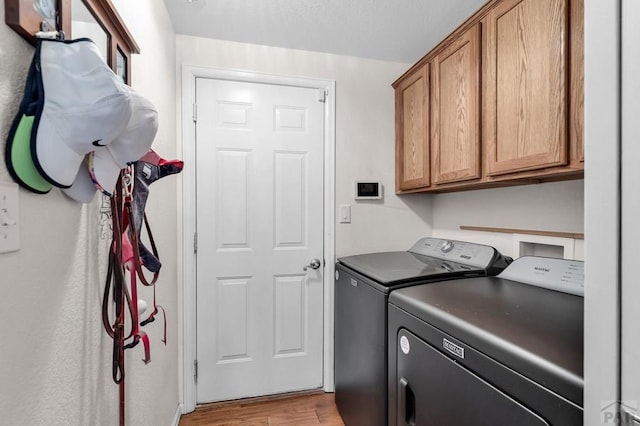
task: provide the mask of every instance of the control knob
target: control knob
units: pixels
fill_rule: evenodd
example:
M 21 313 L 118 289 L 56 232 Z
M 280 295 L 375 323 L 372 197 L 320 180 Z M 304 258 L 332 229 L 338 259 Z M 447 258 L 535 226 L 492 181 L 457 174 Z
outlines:
M 451 251 L 453 249 L 454 245 L 455 244 L 451 241 L 447 240 L 448 241 L 445 241 L 441 248 L 441 250 L 443 253 L 447 253 Z

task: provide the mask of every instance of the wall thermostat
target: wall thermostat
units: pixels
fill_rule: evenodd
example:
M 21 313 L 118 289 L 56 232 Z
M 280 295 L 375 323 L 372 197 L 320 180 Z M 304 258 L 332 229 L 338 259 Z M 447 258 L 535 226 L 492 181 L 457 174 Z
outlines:
M 355 181 L 355 199 L 382 199 L 382 186 L 379 181 L 365 180 Z

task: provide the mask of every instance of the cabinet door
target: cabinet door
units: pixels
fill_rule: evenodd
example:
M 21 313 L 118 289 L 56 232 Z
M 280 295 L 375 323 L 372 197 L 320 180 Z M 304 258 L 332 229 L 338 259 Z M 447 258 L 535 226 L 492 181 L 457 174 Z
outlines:
M 480 118 L 480 24 L 476 24 L 434 58 L 432 64 L 432 135 L 431 139 L 433 179 L 433 184 L 462 181 L 481 177 Z
M 428 187 L 430 183 L 429 146 L 429 65 L 427 64 L 401 82 L 396 91 L 396 189 L 400 191 Z
M 487 150 L 486 160 L 489 176 L 567 164 L 567 110 L 567 50 L 568 0 L 506 0 L 497 4 L 486 16 L 485 64 L 484 133 Z
M 569 118 L 570 126 L 569 134 L 570 140 L 570 158 L 574 159 L 584 164 L 584 50 L 584 0 L 571 0 L 570 5 L 570 38 L 569 42 L 570 46 L 570 96 Z

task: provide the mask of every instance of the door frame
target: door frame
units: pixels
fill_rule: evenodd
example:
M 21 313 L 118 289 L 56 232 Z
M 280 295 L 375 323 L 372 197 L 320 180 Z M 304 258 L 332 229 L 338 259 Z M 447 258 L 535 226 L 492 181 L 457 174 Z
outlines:
M 181 264 L 182 290 L 178 297 L 178 309 L 183 311 L 178 315 L 182 322 L 178 327 L 182 342 L 182 372 L 180 379 L 182 383 L 181 408 L 182 413 L 188 413 L 195 409 L 197 402 L 195 374 L 196 346 L 196 255 L 194 251 L 196 223 L 195 121 L 196 78 L 207 78 L 231 81 L 281 85 L 316 89 L 325 93 L 324 154 L 324 203 L 323 236 L 324 263 L 323 294 L 324 303 L 323 336 L 323 389 L 327 392 L 334 392 L 334 356 L 333 352 L 334 302 L 334 289 L 333 282 L 335 271 L 334 259 L 335 253 L 335 80 L 271 74 L 235 69 L 182 65 L 181 101 L 182 155 L 185 165 L 181 178 L 182 211 L 178 218 L 182 243 Z
M 584 147 L 585 151 L 584 204 L 585 255 L 584 342 L 584 426 L 601 425 L 606 405 L 620 400 L 620 342 L 622 249 L 621 226 L 621 197 L 625 195 L 621 190 L 621 166 L 624 173 L 627 160 L 633 159 L 633 152 L 622 157 L 621 96 L 627 89 L 622 87 L 621 47 L 622 15 L 623 0 L 604 2 L 597 0 L 584 0 L 584 38 L 585 42 L 584 63 Z M 634 232 L 628 228 L 625 232 Z

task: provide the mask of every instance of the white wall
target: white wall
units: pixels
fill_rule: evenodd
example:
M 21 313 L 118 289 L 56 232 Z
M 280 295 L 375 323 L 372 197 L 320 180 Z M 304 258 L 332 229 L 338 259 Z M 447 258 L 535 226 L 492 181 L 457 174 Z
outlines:
M 450 193 L 436 195 L 433 201 L 433 233 L 435 237 L 463 240 L 492 245 L 505 254 L 516 258 L 519 253 L 515 251 L 513 234 L 459 230 L 460 225 L 473 226 L 524 229 L 578 233 L 583 233 L 584 225 L 584 180 L 569 181 Z M 580 258 L 581 251 L 575 258 Z
M 0 337 L 3 343 L 0 349 L 0 403 L 1 423 L 15 425 L 118 425 L 118 386 L 111 381 L 111 343 L 102 327 L 100 313 L 108 241 L 100 239 L 101 221 L 98 196 L 93 204 L 83 206 L 68 199 L 58 189 L 46 195 L 36 195 L 20 189 L 20 213 L 21 251 L 0 255 L 0 283 L 3 295 L 0 299 Z M 158 286 L 158 298 L 167 310 L 169 325 L 169 344 L 165 347 L 160 342 L 162 325 L 159 320 L 147 327 L 152 341 L 152 363 L 146 366 L 140 361 L 142 349 L 136 348 L 127 355 L 127 424 L 144 425 L 171 424 L 178 405 L 176 315 L 176 180 L 168 178 L 153 185 L 147 212 L 155 232 L 163 264 L 163 271 Z M 133 58 L 133 86 L 153 101 L 160 112 L 160 127 L 154 146 L 165 157 L 175 157 L 175 108 L 174 35 L 166 10 L 154 0 L 129 1 L 115 0 L 115 4 L 141 48 L 142 54 Z M 4 142 L 20 99 L 33 49 L 6 25 L 0 25 L 0 143 L 2 161 L 0 165 L 0 182 L 12 182 L 4 163 Z M 4 8 L 0 9 L 0 21 L 4 22 Z M 142 295 L 150 302 L 150 293 Z
M 394 95 L 390 84 L 411 65 L 343 56 L 231 42 L 178 35 L 176 44 L 177 64 L 237 69 L 266 73 L 330 79 L 336 79 L 336 209 L 342 204 L 351 204 L 352 224 L 336 224 L 336 256 L 382 250 L 407 249 L 421 236 L 431 235 L 431 205 L 429 196 L 413 195 L 398 197 L 394 194 Z M 353 198 L 354 179 L 378 179 L 384 185 L 384 201 L 355 202 Z

